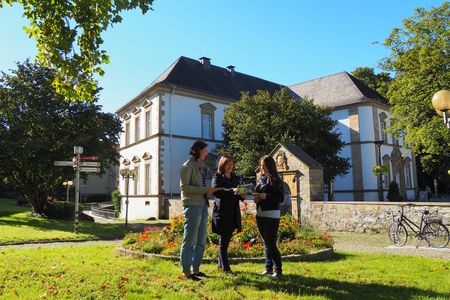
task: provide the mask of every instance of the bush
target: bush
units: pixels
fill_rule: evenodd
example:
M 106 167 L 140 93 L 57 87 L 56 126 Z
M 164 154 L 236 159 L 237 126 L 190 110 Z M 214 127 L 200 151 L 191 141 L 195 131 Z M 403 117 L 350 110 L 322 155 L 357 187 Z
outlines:
M 143 233 L 129 233 L 122 242 L 123 246 L 132 250 L 158 254 L 179 255 L 183 237 L 183 224 L 184 220 L 183 216 L 172 217 L 172 224 L 163 228 L 151 227 L 145 228 Z M 333 242 L 330 235 L 325 232 L 320 232 L 309 227 L 301 228 L 298 222 L 289 215 L 285 215 L 280 218 L 279 237 L 279 248 L 282 255 L 297 254 L 303 254 L 314 250 L 327 248 L 332 246 Z M 230 257 L 260 257 L 264 256 L 264 245 L 257 228 L 255 215 L 250 214 L 243 212 L 242 216 L 243 230 L 239 233 L 235 233 L 230 243 L 228 251 Z M 205 250 L 205 257 L 217 258 L 218 252 L 218 236 L 211 232 L 211 220 L 209 220 L 208 229 L 207 244 Z
M 72 219 L 74 218 L 74 214 L 75 210 L 74 203 L 70 202 L 62 201 L 50 201 L 45 204 L 44 209 L 44 213 L 48 218 L 53 219 L 65 220 Z M 80 215 L 81 213 L 81 206 L 80 208 Z
M 398 184 L 394 181 L 392 181 L 389 185 L 388 193 L 387 198 L 390 201 L 396 202 L 401 201 L 403 200 L 400 194 Z
M 116 215 L 119 215 L 121 211 L 121 196 L 120 191 L 121 190 L 117 189 L 113 191 L 111 195 L 112 199 L 112 201 L 114 208 L 116 212 Z

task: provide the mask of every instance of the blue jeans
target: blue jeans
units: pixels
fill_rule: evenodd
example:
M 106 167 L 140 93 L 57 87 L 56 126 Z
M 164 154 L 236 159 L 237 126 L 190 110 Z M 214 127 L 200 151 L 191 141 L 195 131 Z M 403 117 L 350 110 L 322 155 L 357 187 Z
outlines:
M 202 206 L 186 205 L 183 210 L 185 220 L 184 221 L 184 233 L 180 256 L 183 274 L 191 274 L 190 268 L 193 267 L 193 273 L 198 273 L 202 261 L 206 243 L 207 233 L 208 211 L 206 206 Z

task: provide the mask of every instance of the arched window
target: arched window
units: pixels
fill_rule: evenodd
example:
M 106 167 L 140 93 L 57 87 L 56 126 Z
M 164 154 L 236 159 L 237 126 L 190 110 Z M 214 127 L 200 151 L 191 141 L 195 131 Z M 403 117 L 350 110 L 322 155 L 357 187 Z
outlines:
M 389 185 L 391 181 L 391 168 L 390 163 L 391 165 L 391 159 L 389 155 L 385 155 L 383 158 L 383 163 L 382 165 L 387 167 L 388 171 L 386 174 L 383 174 L 383 188 L 389 188 Z
M 412 188 L 412 174 L 411 169 L 412 171 L 411 164 L 411 160 L 408 156 L 406 159 L 405 157 L 404 164 L 405 180 L 406 188 Z
M 387 117 L 386 113 L 383 112 L 379 114 L 380 132 L 380 136 L 385 142 L 386 144 L 388 141 L 388 136 L 386 131 L 387 125 Z

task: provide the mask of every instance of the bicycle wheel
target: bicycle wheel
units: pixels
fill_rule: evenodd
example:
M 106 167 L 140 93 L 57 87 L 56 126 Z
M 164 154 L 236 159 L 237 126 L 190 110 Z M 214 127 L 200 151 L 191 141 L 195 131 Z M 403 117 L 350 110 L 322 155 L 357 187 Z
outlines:
M 403 224 L 395 222 L 395 223 L 390 224 L 389 228 L 389 232 L 388 232 L 391 243 L 396 246 L 401 247 L 406 244 L 408 237 L 408 235 L 405 227 Z
M 432 247 L 438 248 L 442 248 L 446 247 L 449 242 L 449 232 L 448 230 L 443 224 L 435 222 L 430 222 L 432 223 L 429 223 L 424 226 L 421 234 L 429 244 Z

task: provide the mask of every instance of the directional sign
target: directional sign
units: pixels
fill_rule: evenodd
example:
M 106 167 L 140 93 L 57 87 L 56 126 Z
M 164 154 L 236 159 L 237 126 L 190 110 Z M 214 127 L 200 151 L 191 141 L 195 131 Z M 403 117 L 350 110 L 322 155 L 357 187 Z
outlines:
M 84 155 L 86 156 L 80 156 L 80 160 L 85 161 L 97 161 L 101 159 L 97 156 L 88 156 Z
M 94 167 L 98 168 L 102 165 L 101 164 L 100 162 L 90 162 L 90 161 L 88 162 L 82 161 L 80 164 L 81 167 Z
M 71 161 L 54 161 L 54 166 L 73 166 L 73 162 Z
M 100 172 L 100 168 L 90 167 L 81 167 L 80 170 L 80 172 L 89 172 L 87 173 L 91 172 L 96 173 Z

